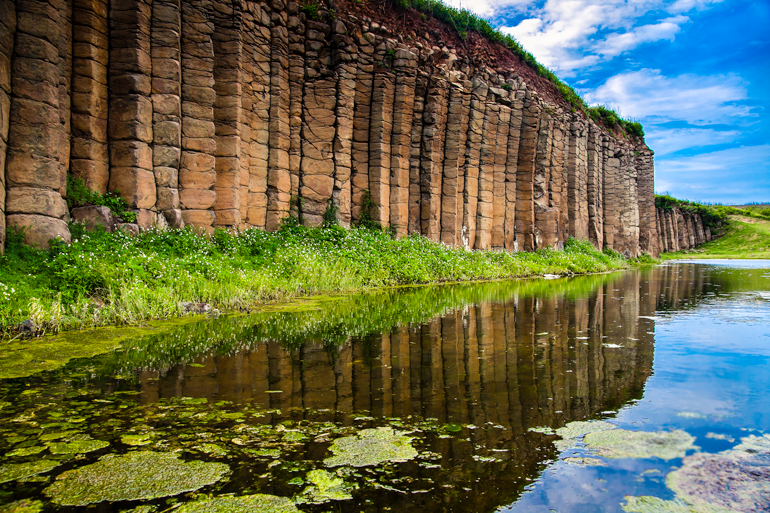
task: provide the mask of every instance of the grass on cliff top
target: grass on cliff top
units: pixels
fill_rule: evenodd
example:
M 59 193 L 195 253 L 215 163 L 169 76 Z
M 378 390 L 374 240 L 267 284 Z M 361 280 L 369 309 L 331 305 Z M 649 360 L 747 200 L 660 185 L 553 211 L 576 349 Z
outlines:
M 686 252 L 665 253 L 661 254 L 661 258 L 666 260 L 677 259 L 718 259 L 723 258 L 746 259 L 770 259 L 770 221 L 762 219 L 731 215 L 724 225 L 724 233 L 720 238 L 704 244 L 693 250 Z
M 9 232 L 6 256 L 0 258 L 0 333 L 9 334 L 26 318 L 49 331 L 107 325 L 135 324 L 152 319 L 162 319 L 185 315 L 180 302 L 203 302 L 227 311 L 296 296 L 360 290 L 399 285 L 531 276 L 546 274 L 583 274 L 625 268 L 630 265 L 618 253 L 597 251 L 586 241 L 569 240 L 564 251 L 543 250 L 536 252 L 471 251 L 449 247 L 417 235 L 395 240 L 382 231 L 361 228 L 345 229 L 341 227 L 307 228 L 292 222 L 273 233 L 252 229 L 235 234 L 220 230 L 210 237 L 197 234 L 191 230 L 147 231 L 134 238 L 121 231 L 107 234 L 104 230 L 86 233 L 80 225 L 71 225 L 73 244 L 55 246 L 49 251 L 38 250 L 23 245 L 20 233 Z

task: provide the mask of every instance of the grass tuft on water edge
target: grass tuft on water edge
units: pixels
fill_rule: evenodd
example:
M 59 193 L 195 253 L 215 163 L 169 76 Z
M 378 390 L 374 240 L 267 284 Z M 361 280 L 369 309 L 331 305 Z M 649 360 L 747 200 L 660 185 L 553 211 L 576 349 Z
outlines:
M 534 276 L 546 274 L 573 275 L 627 268 L 635 263 L 645 263 L 647 258 L 629 262 L 613 251 L 598 252 L 588 241 L 568 240 L 563 251 L 541 250 L 536 252 L 472 251 L 448 246 L 417 235 L 394 240 L 387 231 L 361 228 L 348 229 L 335 225 L 312 229 L 290 222 L 274 233 L 253 229 L 232 233 L 219 229 L 211 238 L 189 229 L 161 231 L 149 230 L 133 238 L 124 232 L 86 231 L 78 224 L 71 225 L 73 243 L 56 245 L 48 251 L 25 247 L 22 235 L 9 230 L 6 255 L 0 258 L 0 334 L 10 335 L 22 321 L 31 319 L 37 328 L 52 331 L 110 325 L 133 325 L 153 319 L 164 319 L 186 315 L 181 302 L 208 303 L 218 309 L 233 310 L 291 297 L 334 292 L 346 292 L 400 285 Z

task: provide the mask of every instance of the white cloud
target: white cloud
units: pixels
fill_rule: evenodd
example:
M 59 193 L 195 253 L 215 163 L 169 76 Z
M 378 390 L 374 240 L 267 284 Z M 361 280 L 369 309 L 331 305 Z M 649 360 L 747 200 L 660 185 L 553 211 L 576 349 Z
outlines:
M 668 191 L 676 197 L 702 201 L 743 203 L 754 201 L 766 201 L 770 194 L 770 144 L 725 149 L 693 156 L 655 159 L 655 186 L 657 191 Z
M 720 130 L 697 128 L 687 128 L 667 129 L 654 126 L 647 129 L 645 138 L 648 145 L 655 150 L 655 154 L 660 157 L 674 153 L 684 149 L 699 148 L 735 142 L 743 133 L 735 130 Z
M 644 43 L 665 40 L 673 41 L 675 36 L 680 30 L 680 26 L 690 20 L 685 16 L 677 16 L 662 21 L 658 23 L 639 26 L 627 32 L 621 33 L 611 33 L 602 41 L 593 46 L 593 51 L 605 57 L 613 57 L 635 48 Z
M 698 125 L 725 123 L 735 124 L 756 117 L 747 106 L 737 103 L 748 99 L 746 86 L 740 77 L 733 75 L 721 75 L 703 76 L 686 74 L 675 77 L 668 77 L 661 74 L 660 70 L 644 69 L 638 71 L 623 73 L 612 77 L 594 91 L 585 94 L 586 101 L 593 104 L 606 104 L 618 109 L 623 116 L 642 120 L 645 124 L 679 120 Z

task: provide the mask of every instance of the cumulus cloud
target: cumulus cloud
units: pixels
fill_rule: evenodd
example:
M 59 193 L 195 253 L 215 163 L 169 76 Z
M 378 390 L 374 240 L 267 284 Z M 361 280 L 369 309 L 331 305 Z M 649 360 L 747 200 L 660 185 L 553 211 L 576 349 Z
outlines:
M 687 74 L 674 77 L 665 76 L 658 70 L 648 69 L 614 75 L 595 90 L 584 94 L 588 103 L 609 105 L 619 110 L 623 116 L 639 119 L 646 123 L 658 123 L 679 120 L 695 125 L 726 123 L 734 124 L 743 120 L 750 120 L 756 117 L 748 106 L 740 103 L 748 99 L 746 84 L 741 78 L 735 75 L 716 75 L 706 76 Z
M 658 157 L 672 154 L 686 149 L 703 148 L 718 145 L 732 143 L 742 136 L 742 132 L 735 130 L 719 130 L 703 128 L 679 128 L 669 129 L 656 127 L 646 129 L 646 142 L 653 149 Z

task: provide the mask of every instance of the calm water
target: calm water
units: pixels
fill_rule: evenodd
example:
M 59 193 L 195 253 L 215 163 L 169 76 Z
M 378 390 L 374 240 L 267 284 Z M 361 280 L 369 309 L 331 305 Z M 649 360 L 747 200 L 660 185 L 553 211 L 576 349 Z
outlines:
M 645 270 L 581 278 L 406 289 L 333 300 L 309 301 L 301 307 L 190 324 L 167 334 L 142 338 L 94 358 L 73 360 L 60 368 L 0 382 L 0 503 L 49 511 L 75 511 L 92 502 L 94 511 L 161 511 L 218 511 L 212 498 L 260 494 L 290 498 L 300 511 L 512 511 L 574 512 L 619 511 L 770 511 L 770 420 L 770 261 L 732 262 L 674 263 Z M 274 498 L 260 496 L 262 511 L 292 511 L 264 506 Z M 723 508 L 708 510 L 699 501 Z

